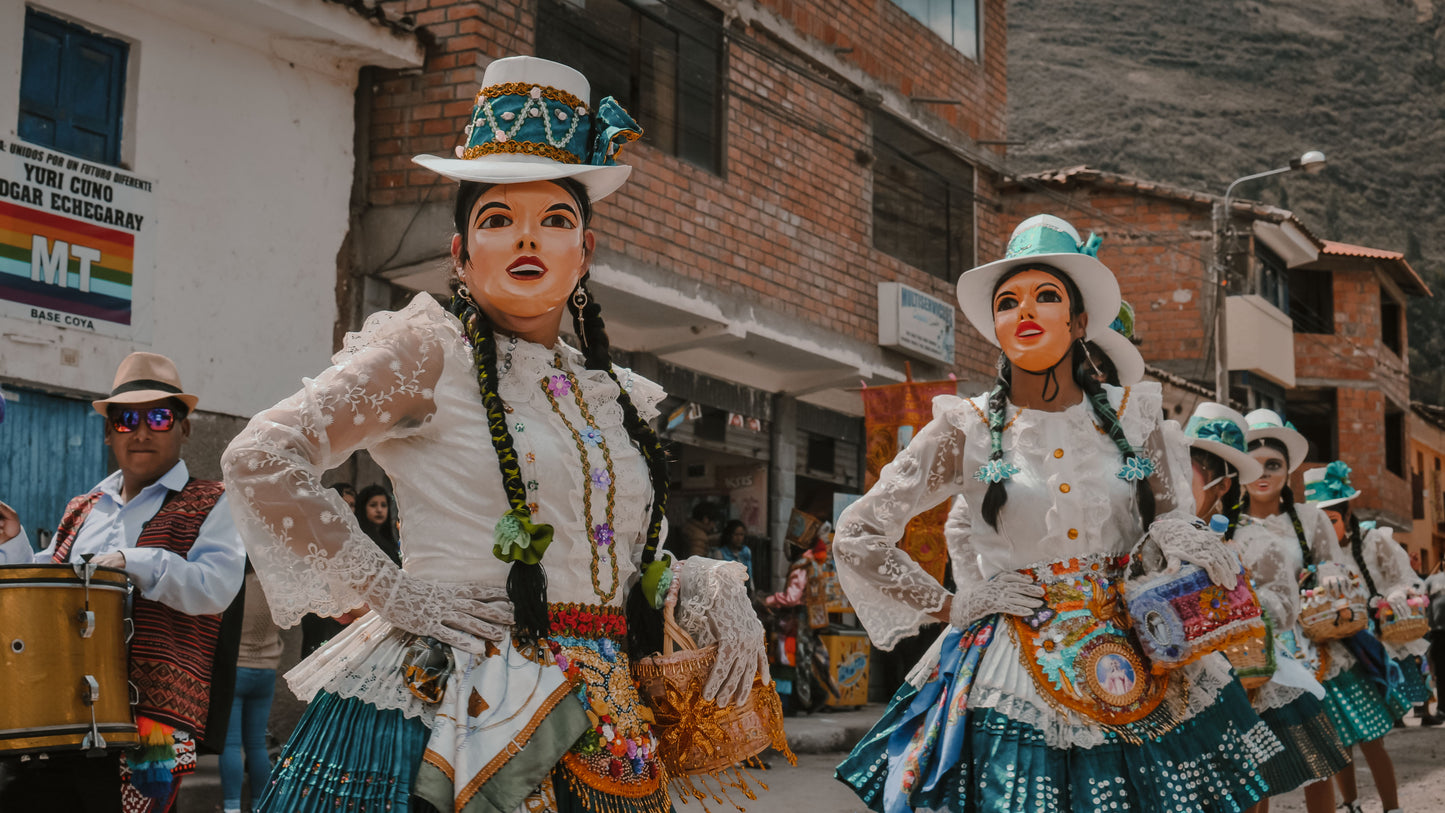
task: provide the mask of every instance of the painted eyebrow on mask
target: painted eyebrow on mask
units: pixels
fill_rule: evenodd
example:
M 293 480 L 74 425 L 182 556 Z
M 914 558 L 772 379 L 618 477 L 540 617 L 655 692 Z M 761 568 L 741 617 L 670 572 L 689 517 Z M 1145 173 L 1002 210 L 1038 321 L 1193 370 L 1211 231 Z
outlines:
M 510 212 L 510 207 L 505 203 L 501 201 L 491 201 L 482 205 L 477 214 L 477 221 L 480 221 L 488 211 L 495 208 Z
M 544 213 L 549 213 L 555 211 L 564 211 L 576 217 L 577 213 L 571 205 L 559 202 L 554 204 L 546 209 Z

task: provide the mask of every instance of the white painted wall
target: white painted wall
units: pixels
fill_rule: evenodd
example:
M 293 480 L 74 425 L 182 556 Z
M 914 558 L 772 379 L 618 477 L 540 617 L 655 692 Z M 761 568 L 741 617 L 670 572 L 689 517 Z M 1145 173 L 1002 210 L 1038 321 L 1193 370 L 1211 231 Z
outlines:
M 1295 368 L 1293 326 L 1291 319 L 1257 294 L 1226 297 L 1227 341 L 1226 359 L 1230 370 L 1244 370 L 1265 377 L 1286 388 L 1295 386 Z
M 165 354 L 176 360 L 187 389 L 200 395 L 200 409 L 245 417 L 299 388 L 300 378 L 323 369 L 330 355 L 335 309 L 336 256 L 347 229 L 347 207 L 353 172 L 354 90 L 360 64 L 419 64 L 421 49 L 322 0 L 192 0 L 47 0 L 34 6 L 133 43 L 128 77 L 125 163 L 139 176 L 155 180 L 157 237 L 150 345 L 141 345 L 40 323 L 0 317 L 0 377 L 84 392 L 108 392 L 118 362 L 137 348 Z M 25 2 L 0 0 L 0 133 L 13 134 L 16 128 Z M 317 30 L 335 34 L 332 44 L 318 37 Z

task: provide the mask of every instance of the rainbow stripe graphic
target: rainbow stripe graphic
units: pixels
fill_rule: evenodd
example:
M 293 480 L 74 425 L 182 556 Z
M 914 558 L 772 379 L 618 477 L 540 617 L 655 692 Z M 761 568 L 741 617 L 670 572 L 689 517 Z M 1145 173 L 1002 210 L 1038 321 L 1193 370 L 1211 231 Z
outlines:
M 131 323 L 132 288 L 135 235 L 130 233 L 6 202 L 0 200 L 0 298 L 29 305 L 127 325 Z M 66 286 L 32 280 L 32 248 L 34 235 L 41 235 L 48 241 L 46 251 L 54 250 L 56 240 L 72 246 L 83 246 L 100 252 L 100 259 L 90 264 L 90 292 L 80 291 L 80 261 L 72 255 L 67 260 Z

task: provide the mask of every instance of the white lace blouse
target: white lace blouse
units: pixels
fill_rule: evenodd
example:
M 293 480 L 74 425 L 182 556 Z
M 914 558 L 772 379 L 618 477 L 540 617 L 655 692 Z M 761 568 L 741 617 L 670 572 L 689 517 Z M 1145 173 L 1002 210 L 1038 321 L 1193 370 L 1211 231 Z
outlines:
M 1132 550 L 1144 532 L 1133 484 L 1117 476 L 1122 466 L 1119 450 L 1096 424 L 1089 404 L 1082 402 L 1057 413 L 1007 407 L 1003 437 L 1004 459 L 1020 469 L 1007 483 L 1008 497 L 996 529 L 974 517 L 968 532 L 947 534 L 951 557 L 959 568 L 976 562 L 978 575 L 986 579 L 1004 571 L 1096 553 L 1119 554 Z M 876 646 L 887 650 L 934 619 L 928 615 L 941 609 L 949 593 L 896 545 L 911 517 L 959 494 L 972 507 L 981 506 L 987 485 L 973 476 L 990 454 L 986 395 L 967 400 L 948 395 L 934 399 L 933 418 L 883 470 L 875 486 L 841 515 L 834 545 L 840 581 Z M 1104 387 L 1131 444 L 1156 465 L 1149 482 L 1156 499 L 1156 517 L 1171 514 L 1189 520 L 1187 446 L 1166 437 L 1159 384 L 1147 381 L 1128 389 Z
M 1305 566 L 1302 550 L 1292 521 L 1287 513 L 1279 513 L 1262 520 L 1248 515 L 1241 516 L 1234 538 L 1244 563 L 1251 573 L 1260 603 L 1280 630 L 1292 629 L 1297 622 L 1300 609 L 1300 575 Z M 1308 504 L 1296 504 L 1295 508 L 1310 549 L 1311 560 L 1317 566 L 1331 561 L 1350 573 L 1358 571 L 1337 543 L 1334 530 L 1329 520 L 1321 510 Z
M 348 335 L 332 366 L 276 406 L 257 415 L 230 447 L 223 462 L 239 528 L 265 587 L 277 624 L 292 626 L 307 612 L 336 616 L 363 603 L 359 589 L 377 579 L 396 579 L 394 566 L 361 531 L 351 512 L 336 493 L 321 484 L 321 475 L 359 449 L 367 449 L 393 480 L 402 513 L 400 544 L 406 576 L 441 587 L 432 594 L 439 605 L 449 583 L 505 584 L 509 567 L 493 555 L 493 527 L 508 506 L 481 399 L 471 351 L 459 321 L 424 293 L 400 311 L 374 314 L 359 333 Z M 651 489 L 645 462 L 624 428 L 617 386 L 604 372 L 585 370 L 582 354 L 559 341 L 555 349 L 498 335 L 498 384 L 535 521 L 554 525 L 555 538 L 544 559 L 551 602 L 620 605 L 639 563 L 650 509 Z M 654 383 L 617 367 L 617 375 L 645 421 L 654 418 L 665 393 Z M 387 619 L 424 618 L 434 610 L 424 590 L 394 590 L 395 607 L 370 605 Z M 593 544 L 596 526 L 609 525 L 614 546 Z

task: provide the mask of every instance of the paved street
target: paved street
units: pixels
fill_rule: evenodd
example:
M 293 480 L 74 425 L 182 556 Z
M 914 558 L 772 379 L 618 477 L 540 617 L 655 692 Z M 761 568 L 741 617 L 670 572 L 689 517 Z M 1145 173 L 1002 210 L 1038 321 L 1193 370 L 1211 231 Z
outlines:
M 771 788 L 752 803 L 735 795 L 749 813 L 810 813 L 814 811 L 861 813 L 866 810 L 849 789 L 833 778 L 833 769 L 843 757 L 845 746 L 857 740 L 881 711 L 883 706 L 871 706 L 859 711 L 788 719 L 789 741 L 798 752 L 798 766 L 792 769 L 777 755 L 771 756 L 772 770 L 756 773 Z M 1386 742 L 1394 759 L 1401 788 L 1401 803 L 1408 813 L 1437 813 L 1445 809 L 1445 727 L 1422 729 L 1412 715 L 1407 729 L 1394 731 Z M 202 759 L 200 772 L 187 781 L 178 813 L 214 813 L 220 810 L 220 795 L 215 756 Z M 1369 773 L 1360 759 L 1360 797 L 1366 813 L 1383 813 Z M 1272 800 L 1270 813 L 1304 813 L 1303 795 L 1297 791 Z M 679 798 L 678 813 L 701 812 L 703 808 L 695 802 L 682 804 Z M 716 813 L 729 813 L 721 810 L 709 800 L 708 807 Z

